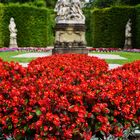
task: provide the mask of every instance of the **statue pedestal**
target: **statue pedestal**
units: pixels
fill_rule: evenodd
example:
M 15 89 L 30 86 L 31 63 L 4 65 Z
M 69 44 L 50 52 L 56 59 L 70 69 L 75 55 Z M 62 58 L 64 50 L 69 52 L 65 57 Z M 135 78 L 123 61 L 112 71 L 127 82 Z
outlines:
M 9 48 L 18 48 L 18 46 L 16 45 L 10 45 Z
M 84 48 L 79 48 L 81 47 L 77 48 L 55 48 L 52 50 L 52 54 L 61 54 L 70 53 L 83 54 L 88 54 L 88 49 Z
M 127 37 L 126 36 L 125 41 L 124 49 L 132 49 L 132 38 L 131 37 Z
M 16 38 L 10 38 L 10 43 L 9 48 L 18 48 L 18 47 L 17 43 Z
M 54 54 L 58 53 L 56 54 L 70 53 L 74 53 L 87 54 L 88 52 L 88 50 L 86 48 L 85 31 L 85 25 L 83 24 L 67 24 L 63 23 L 59 24 L 56 24 L 56 26 L 55 31 L 56 29 L 55 37 L 55 41 L 54 48 L 52 52 L 54 53 L 52 54 Z

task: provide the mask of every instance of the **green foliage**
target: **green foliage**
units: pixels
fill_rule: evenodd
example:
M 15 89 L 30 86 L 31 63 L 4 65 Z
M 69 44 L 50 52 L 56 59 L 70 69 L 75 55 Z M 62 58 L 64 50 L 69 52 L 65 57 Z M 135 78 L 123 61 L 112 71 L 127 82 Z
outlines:
M 0 5 L 0 46 L 1 48 L 4 44 L 3 43 L 3 36 L 2 32 L 3 28 L 3 24 L 2 26 L 3 20 L 4 11 L 4 7 L 1 3 Z
M 87 7 L 91 7 L 89 8 L 95 7 L 102 8 L 114 6 L 118 6 L 119 4 L 119 6 L 124 5 L 131 5 L 131 6 L 135 5 L 140 4 L 140 0 L 89 0 L 89 3 L 87 3 Z
M 32 2 L 35 0 L 0 0 L 1 3 L 11 3 L 11 2 L 15 3 L 19 2 L 19 3 Z
M 52 14 L 52 10 L 49 10 L 45 8 L 37 8 L 32 6 L 28 6 L 27 4 L 22 5 L 16 4 L 11 4 L 7 6 L 5 6 L 3 14 L 2 26 L 3 32 L 2 32 L 4 39 L 3 38 L 4 46 L 8 46 L 9 44 L 9 32 L 8 28 L 9 22 L 11 17 L 14 17 L 18 32 L 17 34 L 17 38 L 18 46 L 25 47 L 29 47 L 27 46 L 34 47 L 44 47 L 53 43 L 53 33 L 52 29 L 54 25 L 54 23 L 51 14 Z M 0 14 L 1 16 L 1 12 Z
M 91 17 L 90 19 L 91 14 L 91 10 L 84 9 L 84 11 L 83 11 L 86 18 L 86 38 L 87 44 L 88 46 L 92 45 L 90 44 L 91 40 L 91 31 L 90 27 Z
M 55 14 L 53 10 L 51 9 L 42 8 L 38 8 L 34 6 L 29 6 L 29 4 L 10 4 L 5 6 L 1 4 L 0 5 L 0 47 L 5 47 L 9 46 L 9 31 L 8 27 L 10 20 L 11 17 L 14 17 L 18 32 L 17 34 L 17 38 L 18 46 L 23 47 L 44 47 L 48 45 L 53 45 L 54 39 Z M 136 48 L 140 48 L 140 40 L 139 42 L 140 34 L 140 5 L 135 7 L 125 6 L 113 7 L 101 9 L 96 9 L 92 10 L 88 9 L 84 9 L 84 14 L 86 17 L 86 35 L 87 45 L 89 46 L 98 47 L 119 48 L 123 48 L 125 39 L 125 26 L 129 18 L 131 18 L 132 22 L 133 36 L 133 47 Z
M 54 8 L 57 1 L 58 0 L 0 0 L 1 3 L 29 3 L 31 5 L 36 5 L 38 7 L 46 6 L 50 8 Z
M 113 5 L 114 0 L 94 0 L 94 2 L 92 4 L 93 7 L 102 7 L 100 8 L 108 7 L 112 5 Z
M 46 2 L 46 6 L 52 8 L 54 8 L 57 1 L 58 0 L 45 0 Z
M 90 45 L 94 47 L 119 48 L 123 48 L 124 44 L 125 36 L 125 26 L 129 18 L 133 19 L 134 17 L 134 8 L 132 7 L 110 7 L 112 8 L 96 9 L 93 11 L 92 11 L 90 19 L 91 19 L 90 26 L 91 36 L 90 34 L 91 40 Z
M 45 7 L 46 5 L 45 1 L 43 0 L 34 0 L 34 2 L 31 2 L 28 4 L 33 5 L 39 7 Z
M 140 1 L 138 0 L 117 0 L 124 4 L 129 5 L 135 5 L 140 4 Z
M 140 48 L 140 5 L 136 6 L 135 10 L 136 8 L 136 26 L 135 30 L 136 44 L 136 48 Z

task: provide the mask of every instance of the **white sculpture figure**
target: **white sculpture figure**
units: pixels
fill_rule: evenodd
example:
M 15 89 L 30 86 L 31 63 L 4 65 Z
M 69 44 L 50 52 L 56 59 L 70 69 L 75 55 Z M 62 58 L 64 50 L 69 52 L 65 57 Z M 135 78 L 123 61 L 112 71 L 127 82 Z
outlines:
M 10 36 L 10 46 L 8 47 L 13 48 L 17 48 L 18 47 L 17 44 L 17 31 L 15 21 L 14 23 L 14 19 L 15 18 L 11 17 L 9 26 Z
M 85 17 L 82 12 L 81 7 L 82 9 L 82 4 L 80 0 L 58 0 L 57 4 L 56 5 L 54 10 L 57 12 L 56 22 L 59 23 L 80 23 L 84 24 L 85 22 Z
M 55 7 L 54 11 L 57 12 L 56 22 L 58 22 L 60 20 L 66 20 L 66 16 L 68 15 L 69 9 L 69 2 L 66 0 L 58 0 L 58 1 Z
M 70 12 L 72 13 L 71 17 L 72 15 L 72 18 L 77 19 L 75 20 L 85 21 L 85 16 L 83 14 L 81 8 L 82 10 L 82 3 L 78 0 L 71 0 L 71 6 L 70 10 L 71 8 Z
M 132 37 L 131 28 L 132 22 L 131 24 L 131 19 L 129 19 L 126 25 L 125 30 L 125 43 L 124 47 L 125 49 L 132 48 Z

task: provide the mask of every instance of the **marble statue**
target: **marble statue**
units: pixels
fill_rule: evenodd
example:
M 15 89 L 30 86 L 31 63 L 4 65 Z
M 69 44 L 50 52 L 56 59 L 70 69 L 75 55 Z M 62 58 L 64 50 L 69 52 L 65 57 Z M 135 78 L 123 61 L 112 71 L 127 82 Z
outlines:
M 69 21 L 70 19 L 78 21 L 85 21 L 85 18 L 83 14 L 81 9 L 82 7 L 82 5 L 80 1 L 78 0 L 71 0 L 71 5 L 68 17 Z
M 9 26 L 10 36 L 10 46 L 8 47 L 13 48 L 17 48 L 18 47 L 17 44 L 17 31 L 15 21 L 14 23 L 14 19 L 15 18 L 11 17 Z
M 131 19 L 129 19 L 126 25 L 125 30 L 125 42 L 124 47 L 125 49 L 132 48 L 132 31 L 131 33 L 132 30 L 131 25 L 132 27 Z
M 85 22 L 85 15 L 84 17 L 83 13 L 81 9 L 82 9 L 82 4 L 80 0 L 58 0 L 58 1 L 56 5 L 54 10 L 56 11 L 54 12 L 57 12 L 56 22 L 59 23 L 75 23 L 73 24 L 79 23 L 84 24 Z
M 57 12 L 57 16 L 56 21 L 63 20 L 67 19 L 66 18 L 67 13 L 68 15 L 69 9 L 69 3 L 65 0 L 58 0 L 58 1 L 55 7 L 54 11 Z
M 55 33 L 55 38 L 54 49 L 52 50 L 52 54 L 58 54 L 69 53 L 73 53 L 88 54 L 88 50 L 86 47 L 86 42 L 85 33 L 86 29 L 85 24 L 85 16 L 83 15 L 82 8 L 85 0 L 58 0 L 54 9 L 57 14 L 56 18 Z

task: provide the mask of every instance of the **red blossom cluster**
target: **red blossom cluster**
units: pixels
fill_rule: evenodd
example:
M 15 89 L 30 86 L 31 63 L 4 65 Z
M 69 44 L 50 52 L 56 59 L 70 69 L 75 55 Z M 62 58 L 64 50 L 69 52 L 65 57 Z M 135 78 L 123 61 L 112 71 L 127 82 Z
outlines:
M 95 83 L 93 80 L 93 87 L 92 85 L 93 90 L 96 94 L 96 95 L 92 101 L 92 102 L 96 102 L 94 105 L 92 109 L 92 116 L 96 116 L 97 114 L 97 119 L 100 124 L 96 123 L 98 128 L 103 132 L 106 134 L 111 134 L 115 136 L 116 137 L 122 137 L 123 135 L 124 130 L 125 130 L 131 127 L 135 127 L 136 125 L 140 124 L 140 61 L 136 61 L 136 62 L 131 63 L 115 69 L 102 74 Z M 96 97 L 96 101 L 95 100 Z
M 0 128 L 2 125 L 3 132 L 6 133 L 10 133 L 14 128 L 15 132 L 18 131 L 19 131 L 19 126 L 21 123 L 23 116 L 25 101 L 26 103 L 25 99 L 21 93 L 22 89 L 21 90 L 22 82 L 22 78 L 26 76 L 26 69 L 21 66 L 17 63 L 12 62 L 8 63 L 9 62 L 3 62 L 0 58 Z
M 108 71 L 108 66 L 105 61 L 97 58 L 79 54 L 65 54 L 63 55 L 55 55 L 34 60 L 30 63 L 27 69 L 22 68 L 20 65 L 13 63 L 7 63 L 0 60 L 0 69 L 1 73 L 0 78 L 0 124 L 4 134 L 12 134 L 16 138 L 31 135 L 33 136 L 35 140 L 71 140 L 69 139 L 78 140 L 82 139 L 90 140 L 93 135 L 102 138 L 103 136 L 107 136 L 111 134 L 117 137 L 122 137 L 124 130 L 140 122 L 140 60 L 133 63 L 124 65 L 124 66 L 114 70 Z

